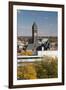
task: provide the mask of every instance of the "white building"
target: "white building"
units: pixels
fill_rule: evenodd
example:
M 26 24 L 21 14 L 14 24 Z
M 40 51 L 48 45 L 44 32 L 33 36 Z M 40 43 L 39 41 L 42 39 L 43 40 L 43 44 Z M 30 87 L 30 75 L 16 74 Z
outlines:
M 23 49 L 24 45 L 24 44 L 25 43 L 20 40 L 17 41 L 17 46 L 19 50 L 22 49 Z

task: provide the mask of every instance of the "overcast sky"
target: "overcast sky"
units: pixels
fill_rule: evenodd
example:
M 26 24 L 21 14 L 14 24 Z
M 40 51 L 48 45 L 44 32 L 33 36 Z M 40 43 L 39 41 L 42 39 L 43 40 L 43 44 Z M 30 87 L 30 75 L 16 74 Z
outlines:
M 49 11 L 39 11 L 25 10 L 17 10 L 17 28 L 18 36 L 32 36 L 32 26 L 33 22 L 36 22 L 38 29 L 38 35 L 41 36 L 57 36 L 58 34 L 58 25 L 57 27 L 58 22 L 58 18 L 56 17 L 58 17 L 58 13 L 57 12 Z

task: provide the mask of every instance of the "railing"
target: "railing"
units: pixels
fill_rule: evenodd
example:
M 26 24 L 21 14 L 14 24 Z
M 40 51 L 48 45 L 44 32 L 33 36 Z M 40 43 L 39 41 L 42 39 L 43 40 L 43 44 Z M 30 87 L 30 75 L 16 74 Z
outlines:
M 20 62 L 31 62 L 35 61 L 36 60 L 34 59 L 39 60 L 43 57 L 41 56 L 18 56 L 17 58 L 19 63 Z
M 39 51 L 37 56 L 17 56 L 17 62 L 19 67 L 21 63 L 22 66 L 22 63 L 32 63 L 36 61 L 40 61 L 43 57 L 44 58 L 45 55 L 52 56 L 50 57 L 58 56 L 58 52 L 56 51 L 45 51 L 41 52 Z

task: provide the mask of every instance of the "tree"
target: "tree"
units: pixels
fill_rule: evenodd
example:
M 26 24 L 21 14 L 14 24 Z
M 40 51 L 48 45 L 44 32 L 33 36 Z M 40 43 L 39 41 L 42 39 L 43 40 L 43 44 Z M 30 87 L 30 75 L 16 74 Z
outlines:
M 44 57 L 41 61 L 37 61 L 35 62 L 35 66 L 37 74 L 37 78 L 56 78 L 58 75 L 58 62 L 57 57 L 53 58 L 53 57 L 44 56 Z
M 25 64 L 25 65 L 20 67 L 18 73 L 18 77 L 21 79 L 36 79 L 37 77 L 36 78 L 36 73 L 34 65 L 32 63 L 29 63 Z

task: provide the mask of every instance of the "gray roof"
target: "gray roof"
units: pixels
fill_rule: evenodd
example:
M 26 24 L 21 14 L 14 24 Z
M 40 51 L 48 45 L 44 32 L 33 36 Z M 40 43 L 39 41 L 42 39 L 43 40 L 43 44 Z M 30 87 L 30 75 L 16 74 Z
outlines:
M 30 50 L 32 50 L 34 48 L 34 44 L 32 43 L 33 44 L 28 44 L 28 45 L 27 49 Z M 37 47 L 41 44 L 38 43 L 36 43 L 36 47 Z
M 28 44 L 28 45 L 27 49 L 30 50 L 32 50 L 33 46 L 33 44 Z

